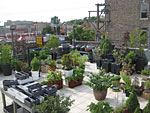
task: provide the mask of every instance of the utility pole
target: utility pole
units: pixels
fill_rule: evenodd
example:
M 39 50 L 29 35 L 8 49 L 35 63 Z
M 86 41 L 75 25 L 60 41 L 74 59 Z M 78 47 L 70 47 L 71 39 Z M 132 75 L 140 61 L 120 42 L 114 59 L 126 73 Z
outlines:
M 99 17 L 100 19 L 99 12 L 99 5 L 101 4 L 95 4 L 97 7 L 97 29 L 99 32 Z
M 150 51 L 150 25 L 149 23 L 148 30 L 148 48 Z

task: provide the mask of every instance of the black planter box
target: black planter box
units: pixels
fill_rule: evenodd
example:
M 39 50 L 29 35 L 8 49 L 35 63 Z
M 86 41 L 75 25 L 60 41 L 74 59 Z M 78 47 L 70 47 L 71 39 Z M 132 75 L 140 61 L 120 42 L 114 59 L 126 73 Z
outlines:
M 28 86 L 27 86 L 29 90 L 29 91 L 33 89 L 38 89 L 36 88 L 41 89 L 42 88 L 41 85 L 42 84 L 36 83 Z
M 38 99 L 34 99 L 29 97 L 24 100 L 25 105 L 26 105 L 31 108 L 34 104 L 37 105 L 38 105 L 40 104 L 40 100 Z
M 29 78 L 29 74 L 22 71 L 23 72 L 19 72 L 15 74 L 16 79 L 21 80 L 23 80 Z
M 48 95 L 49 96 L 53 96 L 53 94 L 56 94 L 57 90 L 58 89 L 54 86 L 45 86 L 44 88 L 43 86 L 44 92 L 44 93 Z
M 1 64 L 1 68 L 4 75 L 7 76 L 11 75 L 12 73 L 12 69 L 10 64 Z
M 10 87 L 13 85 L 18 85 L 18 82 L 15 80 L 4 80 L 3 83 L 3 87 L 5 91 Z
M 44 89 L 40 89 L 36 88 L 38 89 L 33 89 L 28 92 L 31 93 L 32 97 L 34 97 L 35 98 L 44 94 Z
M 120 74 L 121 66 L 121 65 L 114 62 L 112 62 L 111 65 L 111 72 L 114 74 L 119 75 Z
M 138 73 L 142 72 L 140 71 L 143 70 L 145 65 L 145 60 L 143 59 L 138 58 L 140 59 L 136 59 L 136 64 L 135 68 L 137 73 Z
M 13 104 L 9 105 L 3 108 L 4 113 L 14 113 Z M 17 109 L 21 108 L 17 103 Z

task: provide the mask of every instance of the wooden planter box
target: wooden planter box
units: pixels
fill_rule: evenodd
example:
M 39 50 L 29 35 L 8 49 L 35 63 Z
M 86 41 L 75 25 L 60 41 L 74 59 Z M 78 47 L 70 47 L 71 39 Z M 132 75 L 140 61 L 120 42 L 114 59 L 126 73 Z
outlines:
M 82 85 L 82 81 L 84 80 L 78 79 L 76 81 L 72 80 L 68 81 L 68 87 L 70 88 L 74 88 L 74 87 Z
M 56 71 L 54 70 L 56 70 L 56 66 L 48 66 L 48 70 Z
M 47 84 L 48 86 L 52 85 L 56 85 L 57 87 L 57 89 L 62 89 L 63 87 L 63 80 L 59 80 L 53 83 L 48 82 Z
M 48 66 L 46 65 L 42 65 L 41 68 L 41 72 L 43 73 L 47 73 L 48 71 Z

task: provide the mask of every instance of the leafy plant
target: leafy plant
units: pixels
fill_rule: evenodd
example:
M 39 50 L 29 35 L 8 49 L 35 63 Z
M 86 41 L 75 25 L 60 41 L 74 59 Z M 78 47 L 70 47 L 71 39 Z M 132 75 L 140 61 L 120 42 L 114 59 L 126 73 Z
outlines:
M 148 102 L 144 109 L 143 108 L 143 113 L 150 113 L 150 97 L 148 101 Z
M 22 61 L 15 59 L 11 62 L 12 67 L 17 71 L 20 72 L 21 70 L 21 65 L 24 63 Z
M 122 75 L 122 78 L 125 83 L 125 86 L 126 90 L 131 91 L 132 89 L 131 84 L 131 80 L 130 76 L 126 75 Z
M 135 112 L 133 113 L 141 113 L 139 105 L 135 110 Z M 147 111 L 147 113 L 148 113 L 148 112 Z
M 120 50 L 118 51 L 115 49 L 113 49 L 113 56 L 115 60 L 118 64 L 122 64 L 120 63 L 124 62 L 124 57 L 125 51 L 124 50 Z
M 62 62 L 60 61 L 55 62 L 58 64 L 62 64 Z
M 147 76 L 149 76 L 149 71 L 145 69 L 141 71 L 141 74 Z
M 43 81 L 39 84 L 43 85 L 47 85 L 47 81 Z
M 105 72 L 103 69 L 100 69 L 100 72 L 98 74 L 92 73 L 90 75 L 86 75 L 89 77 L 89 81 L 84 83 L 86 84 L 84 85 L 87 85 L 91 87 L 91 89 L 92 87 L 94 91 L 99 91 L 106 90 L 111 86 L 112 82 L 112 77 L 114 76 L 110 76 L 110 74 Z
M 122 104 L 118 106 L 114 111 L 114 113 L 123 113 L 124 109 L 125 109 L 125 105 L 122 105 Z
M 111 108 L 108 102 L 106 102 L 100 101 L 96 104 L 92 102 L 89 106 L 88 104 L 88 108 L 87 111 L 90 111 L 92 113 L 112 113 L 114 111 L 112 107 Z
M 121 77 L 119 76 L 114 76 L 112 79 L 112 83 L 113 87 L 119 87 L 120 85 L 119 80 L 120 82 Z
M 126 102 L 126 107 L 129 109 L 127 110 L 135 111 L 135 109 L 139 106 L 139 102 L 138 101 L 137 96 L 134 90 L 132 90 L 132 92 L 129 97 L 127 101 Z
M 31 62 L 31 66 L 33 71 L 38 71 L 40 68 L 40 61 L 36 58 L 38 57 L 34 57 Z
M 79 68 L 85 69 L 85 62 L 88 61 L 88 57 L 86 56 L 82 56 L 81 58 L 80 56 L 79 63 Z
M 57 71 L 53 72 L 55 71 L 48 71 L 48 75 L 46 77 L 48 82 L 52 83 L 56 83 L 55 82 L 62 79 L 63 74 L 61 72 Z
M 53 67 L 54 66 L 56 66 L 56 61 L 51 59 L 49 56 L 48 58 L 44 60 L 45 64 Z
M 134 61 L 136 57 L 136 53 L 134 51 L 130 51 L 125 57 L 125 61 L 129 62 L 130 59 L 132 63 L 133 59 Z
M 64 54 L 62 58 L 62 61 L 63 69 L 70 70 L 72 69 L 72 62 L 73 64 L 72 56 L 69 54 Z
M 81 57 L 80 53 L 76 50 L 72 50 L 69 54 L 72 56 L 73 66 L 78 66 L 79 65 L 79 61 L 81 58 Z
M 150 91 L 150 80 L 147 80 L 144 84 L 145 91 L 149 93 Z
M 70 97 L 66 97 L 57 95 L 58 96 L 51 96 L 47 97 L 47 100 L 45 101 L 41 101 L 43 102 L 39 105 L 35 105 L 34 107 L 38 113 L 68 113 L 70 110 L 71 105 L 73 104 L 74 100 L 71 100 Z
M 11 64 L 12 55 L 11 57 L 12 54 L 11 47 L 10 45 L 3 45 L 2 47 L 1 45 L 1 49 L 0 62 L 2 64 Z
M 74 68 L 73 71 L 73 75 L 72 76 L 68 76 L 66 79 L 69 81 L 74 80 L 72 81 L 77 81 L 75 80 L 79 79 L 83 80 L 84 76 L 84 74 L 83 76 L 84 70 L 81 68 Z
M 112 50 L 112 44 L 110 39 L 106 38 L 105 38 L 101 40 L 99 47 L 101 50 L 102 51 L 100 51 L 102 55 L 105 54 L 107 54 L 111 52 Z
M 47 54 L 46 53 L 42 51 L 41 53 L 40 51 L 40 55 L 39 58 L 43 60 L 47 59 Z

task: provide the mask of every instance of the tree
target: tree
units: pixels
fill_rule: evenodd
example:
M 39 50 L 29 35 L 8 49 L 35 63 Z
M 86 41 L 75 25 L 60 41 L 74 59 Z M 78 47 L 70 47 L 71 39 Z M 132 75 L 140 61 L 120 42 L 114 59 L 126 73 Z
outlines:
M 76 40 L 85 41 L 94 41 L 95 37 L 95 33 L 97 32 L 93 31 L 87 30 L 87 28 L 85 28 L 77 26 L 78 27 L 74 28 L 75 32 L 75 38 Z M 69 38 L 72 39 L 73 39 L 73 29 L 69 35 Z
M 56 16 L 55 16 L 51 18 L 51 22 L 52 24 L 56 24 L 56 25 L 60 23 L 60 19 Z
M 53 55 L 54 53 L 56 50 L 56 49 L 60 44 L 59 38 L 55 35 L 51 35 L 49 39 L 48 40 L 47 44 L 44 46 L 43 50 L 48 54 L 52 53 Z

